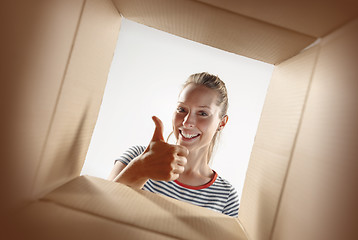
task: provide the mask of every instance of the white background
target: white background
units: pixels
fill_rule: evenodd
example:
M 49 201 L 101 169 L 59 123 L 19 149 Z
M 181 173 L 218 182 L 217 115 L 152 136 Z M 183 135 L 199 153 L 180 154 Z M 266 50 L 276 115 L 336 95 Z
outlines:
M 164 138 L 168 136 L 172 128 L 171 119 L 175 109 L 178 95 L 182 85 L 189 75 L 205 71 L 218 76 L 226 83 L 229 96 L 229 120 L 224 130 L 212 163 L 212 168 L 222 177 L 230 181 L 238 191 L 240 197 L 252 147 L 269 82 L 274 66 L 210 47 L 188 40 L 124 19 L 121 28 L 99 115 L 83 169 L 81 174 L 106 178 L 113 167 L 114 160 L 129 147 L 135 145 L 148 145 L 154 130 L 154 124 L 150 117 L 154 115 L 158 116 L 164 123 Z

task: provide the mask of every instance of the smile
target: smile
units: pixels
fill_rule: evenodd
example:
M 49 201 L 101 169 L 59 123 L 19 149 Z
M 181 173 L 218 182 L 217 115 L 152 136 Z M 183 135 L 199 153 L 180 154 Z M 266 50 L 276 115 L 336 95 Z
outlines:
M 199 134 L 189 134 L 185 133 L 180 130 L 179 131 L 181 136 L 185 139 L 191 139 L 189 140 L 197 138 L 197 137 L 201 135 Z

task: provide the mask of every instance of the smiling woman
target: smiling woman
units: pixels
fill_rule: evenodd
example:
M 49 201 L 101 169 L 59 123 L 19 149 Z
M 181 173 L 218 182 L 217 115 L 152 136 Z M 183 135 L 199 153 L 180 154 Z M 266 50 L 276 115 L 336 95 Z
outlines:
M 113 181 L 122 183 L 134 188 L 139 188 L 187 202 L 223 213 L 233 217 L 238 217 L 239 201 L 237 191 L 228 181 L 222 178 L 208 165 L 217 135 L 225 126 L 228 119 L 227 113 L 228 99 L 225 84 L 216 76 L 205 73 L 198 73 L 190 76 L 179 95 L 178 106 L 173 116 L 173 128 L 176 144 L 165 143 L 163 135 L 163 124 L 157 117 L 153 117 L 156 127 L 152 139 L 147 148 L 131 149 L 117 161 L 108 178 Z
M 196 147 L 192 143 L 194 139 L 201 135 L 200 139 L 202 142 L 206 140 L 210 142 L 207 152 L 207 163 L 210 161 L 215 143 L 221 131 L 226 124 L 228 120 L 227 112 L 228 108 L 228 100 L 227 91 L 224 83 L 216 76 L 211 75 L 207 73 L 198 73 L 190 76 L 184 86 L 179 98 L 177 110 L 173 118 L 173 125 L 175 137 L 178 140 L 178 144 L 185 144 L 185 141 L 189 143 L 190 148 Z M 180 132 L 181 137 L 178 136 Z
M 153 126 L 150 119 L 154 114 L 163 121 L 164 129 L 163 137 L 167 137 L 173 129 L 172 124 L 173 113 L 178 107 L 178 93 L 182 88 L 183 81 L 192 73 L 210 71 L 225 81 L 230 99 L 230 107 L 227 113 L 229 120 L 212 154 L 214 161 L 210 161 L 210 165 L 218 174 L 228 180 L 237 190 L 240 198 L 249 159 L 261 112 L 273 66 L 178 37 L 128 20 L 123 19 L 119 36 L 100 111 L 87 154 L 85 163 L 81 174 L 90 175 L 106 179 L 113 166 L 113 160 L 117 158 L 131 146 L 140 145 L 146 147 L 153 134 Z M 176 144 L 176 139 L 173 133 L 168 142 Z M 198 113 L 202 115 L 209 114 L 208 109 L 203 109 Z

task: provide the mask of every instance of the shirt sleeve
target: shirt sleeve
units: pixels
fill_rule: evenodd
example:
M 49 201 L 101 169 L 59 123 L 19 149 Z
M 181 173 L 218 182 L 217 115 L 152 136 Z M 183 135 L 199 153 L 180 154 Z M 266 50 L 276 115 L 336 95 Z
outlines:
M 233 186 L 228 197 L 227 203 L 225 207 L 224 208 L 223 213 L 232 217 L 238 217 L 239 203 L 239 198 L 237 192 Z
M 128 149 L 117 159 L 116 159 L 114 163 L 117 163 L 115 162 L 119 161 L 124 164 L 127 165 L 129 164 L 131 160 L 132 160 L 141 154 L 145 151 L 146 147 L 142 146 L 133 146 Z

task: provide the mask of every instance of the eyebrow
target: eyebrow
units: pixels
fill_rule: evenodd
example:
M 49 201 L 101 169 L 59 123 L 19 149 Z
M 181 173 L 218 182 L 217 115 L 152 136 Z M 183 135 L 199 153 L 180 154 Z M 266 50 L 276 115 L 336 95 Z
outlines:
M 199 106 L 199 108 L 204 108 L 211 109 L 209 106 Z
M 208 106 L 204 105 L 201 106 L 198 106 L 198 108 L 206 108 L 210 110 L 212 109 Z M 184 105 L 186 104 L 180 101 L 177 102 Z

